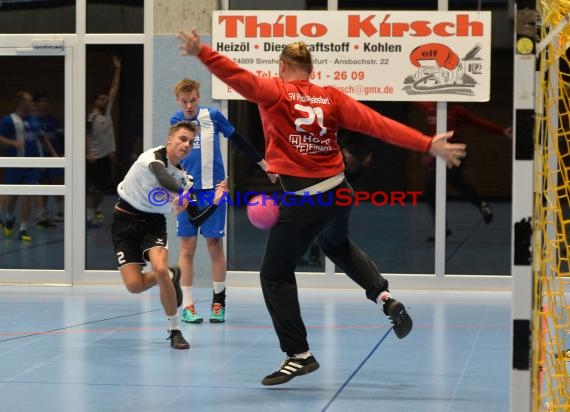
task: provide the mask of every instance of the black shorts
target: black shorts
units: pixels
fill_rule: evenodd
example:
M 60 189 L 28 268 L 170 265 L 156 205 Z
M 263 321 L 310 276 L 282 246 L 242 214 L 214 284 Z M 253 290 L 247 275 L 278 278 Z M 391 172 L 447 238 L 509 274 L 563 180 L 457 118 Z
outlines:
M 155 214 L 142 212 L 135 214 L 122 212 L 115 209 L 111 226 L 112 241 L 117 258 L 119 268 L 124 265 L 133 263 L 144 265 L 146 261 L 149 261 L 148 251 L 152 248 L 157 247 L 167 247 L 166 218 L 161 214 Z
M 86 163 L 86 180 L 87 190 L 90 192 L 98 192 L 105 193 L 113 190 L 112 169 L 113 168 L 112 163 L 111 155 L 107 155 L 92 162 L 88 161 Z

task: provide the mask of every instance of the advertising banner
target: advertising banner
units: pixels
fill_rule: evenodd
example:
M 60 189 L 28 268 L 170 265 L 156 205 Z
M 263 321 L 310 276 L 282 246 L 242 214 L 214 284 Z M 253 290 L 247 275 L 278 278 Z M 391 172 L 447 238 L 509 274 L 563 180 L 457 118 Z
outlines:
M 357 100 L 412 101 L 446 101 L 479 102 L 488 101 L 490 93 L 491 45 L 491 12 L 452 11 L 251 11 L 236 10 L 213 12 L 212 48 L 234 59 L 238 64 L 262 77 L 278 76 L 279 55 L 285 45 L 298 41 L 304 41 L 312 52 L 314 64 L 311 80 L 317 84 L 334 86 Z M 242 99 L 236 92 L 214 77 L 213 82 L 213 97 L 217 99 Z

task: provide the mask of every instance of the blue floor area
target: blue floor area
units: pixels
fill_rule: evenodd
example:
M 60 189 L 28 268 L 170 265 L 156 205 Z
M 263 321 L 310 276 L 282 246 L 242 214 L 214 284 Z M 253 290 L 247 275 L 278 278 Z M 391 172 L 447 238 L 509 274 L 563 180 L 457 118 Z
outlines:
M 167 324 L 158 300 L 157 287 L 141 295 L 130 295 L 122 286 L 30 287 L 0 286 L 0 411 L 139 411 L 340 411 L 503 412 L 509 410 L 510 360 L 510 292 L 446 292 L 396 291 L 396 296 L 407 305 L 415 324 L 413 332 L 403 340 L 396 339 L 384 314 L 358 290 L 300 290 L 301 303 L 312 351 L 322 367 L 313 373 L 296 378 L 284 385 L 265 387 L 260 384 L 261 378 L 277 369 L 283 358 L 259 289 L 251 288 L 228 288 L 227 323 L 221 324 L 181 325 L 192 347 L 188 351 L 171 349 L 167 340 Z M 211 295 L 210 288 L 197 288 L 194 294 L 199 312 L 207 318 Z

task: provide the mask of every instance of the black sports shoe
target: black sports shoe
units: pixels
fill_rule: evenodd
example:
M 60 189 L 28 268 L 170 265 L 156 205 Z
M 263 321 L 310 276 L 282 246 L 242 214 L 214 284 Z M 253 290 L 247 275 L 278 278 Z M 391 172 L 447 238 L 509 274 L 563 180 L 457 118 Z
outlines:
M 177 266 L 176 266 L 168 268 L 172 271 L 173 275 L 172 281 L 176 292 L 177 307 L 180 307 L 182 305 L 183 297 L 183 293 L 180 284 L 181 272 L 179 267 Z
M 490 205 L 485 202 L 481 202 L 479 209 L 483 217 L 484 222 L 487 224 L 491 223 L 493 219 L 493 211 Z
M 383 309 L 384 313 L 389 317 L 393 325 L 393 329 L 397 337 L 401 339 L 407 336 L 411 331 L 413 326 L 413 322 L 402 303 L 390 297 L 384 302 Z
M 182 334 L 180 330 L 175 329 L 171 330 L 170 329 L 170 334 L 167 340 L 170 340 L 171 346 L 175 349 L 189 349 L 190 347 L 189 343 L 186 341 Z
M 297 376 L 308 374 L 318 369 L 320 365 L 312 355 L 306 359 L 289 357 L 285 360 L 277 371 L 264 377 L 261 382 L 264 385 L 276 385 L 285 383 Z

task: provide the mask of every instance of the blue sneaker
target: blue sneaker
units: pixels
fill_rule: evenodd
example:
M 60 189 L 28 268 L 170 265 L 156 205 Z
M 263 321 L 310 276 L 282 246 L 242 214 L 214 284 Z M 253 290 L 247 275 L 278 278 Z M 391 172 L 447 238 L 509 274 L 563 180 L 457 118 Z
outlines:
M 194 305 L 193 304 L 187 306 L 183 309 L 182 314 L 181 320 L 184 322 L 189 323 L 193 323 L 197 324 L 203 322 L 203 319 L 197 312 Z
M 225 322 L 225 308 L 222 304 L 218 303 L 213 303 L 211 307 L 211 310 L 210 323 L 221 323 Z

